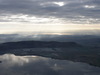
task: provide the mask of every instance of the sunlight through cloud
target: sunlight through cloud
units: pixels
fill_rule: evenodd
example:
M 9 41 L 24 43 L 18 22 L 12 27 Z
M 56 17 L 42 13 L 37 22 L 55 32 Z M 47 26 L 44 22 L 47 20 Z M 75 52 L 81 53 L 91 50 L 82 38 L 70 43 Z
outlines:
M 55 4 L 60 6 L 64 6 L 65 5 L 64 2 L 52 2 Z
M 83 7 L 88 8 L 95 8 L 97 6 L 91 5 L 86 5 Z

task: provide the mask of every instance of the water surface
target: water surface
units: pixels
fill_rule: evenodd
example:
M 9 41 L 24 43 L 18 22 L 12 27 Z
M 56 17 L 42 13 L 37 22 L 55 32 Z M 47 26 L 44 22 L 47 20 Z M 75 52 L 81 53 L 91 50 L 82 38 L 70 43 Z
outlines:
M 100 69 L 99 67 L 91 66 L 85 63 L 75 62 L 64 60 L 57 60 L 49 58 L 42 57 L 38 56 L 16 56 L 12 54 L 5 54 L 0 56 L 0 60 L 2 61 L 0 64 L 0 75 L 100 75 Z

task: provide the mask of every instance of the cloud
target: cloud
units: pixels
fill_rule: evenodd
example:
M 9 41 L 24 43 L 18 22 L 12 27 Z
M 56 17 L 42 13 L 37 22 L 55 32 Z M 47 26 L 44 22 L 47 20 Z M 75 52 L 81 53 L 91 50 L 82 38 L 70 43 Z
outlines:
M 57 4 L 59 6 L 64 6 L 64 2 L 54 2 L 54 4 Z
M 99 24 L 100 22 L 100 15 L 99 17 L 100 9 L 100 1 L 96 0 L 86 0 L 82 1 L 78 0 L 61 0 L 63 1 L 57 0 L 16 0 L 18 1 L 14 0 L 0 0 L 0 15 L 1 13 L 0 17 L 4 17 L 2 18 L 4 19 L 0 18 L 1 23 L 2 22 L 7 22 L 11 21 L 10 22 L 14 21 L 21 22 L 30 22 L 30 17 L 32 21 L 33 20 L 34 20 L 33 23 L 35 23 L 34 21 L 38 19 L 42 19 L 49 18 L 47 19 L 52 20 L 52 16 L 54 18 L 53 21 L 54 21 L 53 23 L 56 23 L 55 19 L 63 19 L 63 22 L 61 23 L 69 23 L 67 22 L 71 23 L 82 24 L 87 24 L 92 23 Z M 28 17 L 24 18 L 20 17 L 19 19 L 18 15 L 22 14 L 22 16 L 28 15 L 26 16 Z M 13 21 L 12 19 L 12 15 L 17 17 L 13 17 Z M 36 17 L 35 19 L 33 18 L 32 20 L 32 17 Z M 41 20 L 37 22 L 40 23 L 41 21 Z M 46 22 L 44 21 L 41 23 L 45 23 Z M 46 21 L 47 22 L 51 23 L 50 21 Z M 84 16 L 85 17 L 80 17 L 80 16 Z
M 95 8 L 95 6 L 91 5 L 92 6 L 88 5 L 83 6 L 86 8 Z

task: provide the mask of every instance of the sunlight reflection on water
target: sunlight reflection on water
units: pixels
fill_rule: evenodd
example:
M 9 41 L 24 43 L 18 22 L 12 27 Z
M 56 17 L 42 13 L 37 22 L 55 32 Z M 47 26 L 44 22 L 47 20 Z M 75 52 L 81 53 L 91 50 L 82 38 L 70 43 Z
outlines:
M 57 60 L 49 58 L 42 57 L 38 56 L 16 56 L 12 54 L 5 54 L 0 56 L 0 61 L 2 61 L 2 63 L 0 63 L 0 75 L 67 75 L 65 74 L 70 75 L 100 75 L 100 68 L 98 67 L 91 66 L 87 64 L 78 62 L 74 62 L 65 60 Z

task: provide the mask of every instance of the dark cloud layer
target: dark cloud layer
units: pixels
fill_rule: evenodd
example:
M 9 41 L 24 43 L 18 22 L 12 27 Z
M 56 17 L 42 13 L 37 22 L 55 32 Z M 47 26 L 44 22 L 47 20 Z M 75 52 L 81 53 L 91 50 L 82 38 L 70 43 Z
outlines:
M 2 16 L 13 15 L 20 14 L 32 16 L 36 16 L 44 18 L 45 17 L 49 17 L 62 18 L 66 20 L 64 21 L 71 21 L 73 23 L 97 23 L 95 24 L 100 23 L 100 14 L 99 16 L 100 10 L 100 1 L 96 0 L 73 0 L 75 1 L 71 0 L 0 0 L 0 12 L 1 16 L 4 15 Z M 63 4 L 61 7 L 60 4 L 62 1 L 63 3 Z M 58 5 L 57 3 L 58 1 Z

